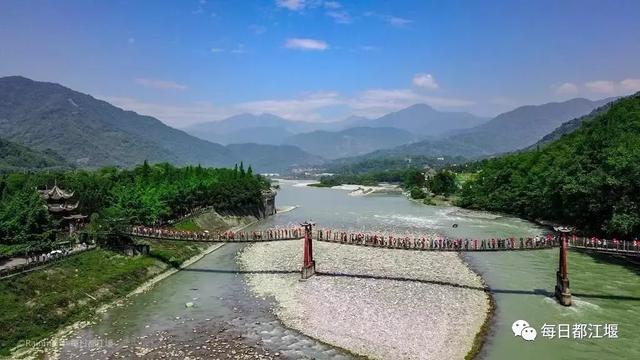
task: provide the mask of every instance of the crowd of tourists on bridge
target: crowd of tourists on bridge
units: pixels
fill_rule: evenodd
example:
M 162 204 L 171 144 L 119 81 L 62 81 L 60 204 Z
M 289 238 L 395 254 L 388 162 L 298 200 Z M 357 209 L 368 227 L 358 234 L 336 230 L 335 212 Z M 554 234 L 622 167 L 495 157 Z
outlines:
M 326 241 L 357 245 L 420 250 L 495 250 L 545 248 L 551 247 L 558 244 L 558 239 L 549 235 L 545 237 L 540 236 L 525 238 L 464 239 L 435 236 L 418 237 L 414 236 L 396 236 L 358 232 L 339 231 L 329 230 L 317 230 L 315 239 L 322 241 Z
M 396 236 L 361 232 L 339 231 L 328 229 L 319 229 L 312 232 L 312 236 L 314 240 L 358 245 L 421 250 L 482 250 L 505 249 L 525 249 L 550 247 L 558 244 L 557 238 L 549 236 L 545 237 L 515 238 L 473 239 L 454 239 L 445 237 L 429 236 L 424 237 L 408 236 Z M 245 231 L 228 231 L 218 234 L 213 234 L 207 231 L 186 231 L 164 228 L 157 228 L 137 226 L 132 229 L 132 235 L 167 239 L 201 241 L 267 241 L 300 239 L 304 237 L 305 231 L 303 227 L 295 227 L 275 228 L 263 230 Z
M 561 236 L 555 236 L 551 235 L 522 238 L 509 237 L 505 238 L 473 239 L 451 238 L 434 235 L 425 236 L 405 235 L 396 236 L 377 233 L 358 232 L 344 230 L 322 229 L 312 230 L 312 240 L 367 246 L 420 250 L 447 250 L 452 251 L 479 250 L 510 250 L 547 248 L 560 245 Z M 242 242 L 269 241 L 302 239 L 305 235 L 304 227 L 294 226 L 261 230 L 241 231 L 228 231 L 213 234 L 208 231 L 184 231 L 167 228 L 160 228 L 137 226 L 132 228 L 132 235 L 166 239 L 199 241 Z M 627 241 L 599 239 L 594 237 L 585 237 L 567 236 L 568 246 L 613 249 L 632 251 L 640 251 L 640 240 Z
M 166 228 L 159 228 L 140 226 L 134 226 L 131 231 L 133 235 L 156 238 L 183 240 L 204 241 L 261 241 L 301 239 L 304 235 L 304 229 L 300 227 L 275 228 L 265 230 L 243 231 L 232 231 L 230 230 L 220 233 L 213 234 L 208 231 L 185 231 Z
M 573 236 L 569 238 L 569 245 L 576 247 L 581 247 L 601 249 L 617 250 L 626 251 L 633 251 L 635 252 L 640 251 L 640 240 L 636 239 L 629 241 L 620 240 L 615 238 L 610 240 L 605 239 L 601 239 L 594 237 L 579 237 Z

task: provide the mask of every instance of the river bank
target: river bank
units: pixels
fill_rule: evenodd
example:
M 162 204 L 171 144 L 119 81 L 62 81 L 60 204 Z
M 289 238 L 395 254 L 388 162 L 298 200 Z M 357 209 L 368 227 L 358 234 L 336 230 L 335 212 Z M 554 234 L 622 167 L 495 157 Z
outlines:
M 0 320 L 0 326 L 10 330 L 0 335 L 0 357 L 11 354 L 12 358 L 39 358 L 45 355 L 54 359 L 59 349 L 73 332 L 90 325 L 95 316 L 123 303 L 125 299 L 149 290 L 160 281 L 191 265 L 222 246 L 222 244 L 146 241 L 152 247 L 149 256 L 128 257 L 112 251 L 100 249 L 63 260 L 49 267 L 0 282 L 0 306 L 3 310 Z M 251 217 L 222 217 L 216 214 L 200 214 L 197 218 L 184 220 L 196 222 L 200 226 L 207 226 L 207 220 L 214 218 L 217 230 L 224 228 L 237 231 L 259 221 Z M 35 317 L 31 322 L 24 318 Z

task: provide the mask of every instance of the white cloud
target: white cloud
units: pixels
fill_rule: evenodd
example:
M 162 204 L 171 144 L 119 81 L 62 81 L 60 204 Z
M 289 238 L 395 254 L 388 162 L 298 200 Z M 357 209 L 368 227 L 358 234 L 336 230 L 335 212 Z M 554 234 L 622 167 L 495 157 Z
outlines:
M 348 105 L 353 109 L 354 114 L 362 116 L 375 117 L 383 115 L 392 111 L 396 111 L 407 107 L 417 103 L 425 103 L 431 106 L 442 108 L 453 108 L 468 107 L 476 104 L 473 101 L 455 98 L 429 96 L 421 94 L 409 89 L 374 89 L 362 92 L 348 101 Z
M 119 97 L 99 96 L 99 98 L 123 109 L 134 111 L 140 114 L 145 115 L 153 116 L 170 125 L 180 128 L 196 123 L 210 121 L 228 117 L 238 113 L 238 111 L 232 108 L 215 106 L 207 102 L 196 102 L 178 105 L 174 104 L 145 102 L 134 98 L 126 97 Z
M 336 1 L 312 0 L 276 0 L 275 2 L 277 7 L 287 9 L 291 11 L 302 13 L 305 10 L 323 8 L 328 11 L 324 14 L 332 19 L 339 24 L 349 24 L 353 22 L 353 18 L 347 11 L 343 10 L 342 4 Z
M 432 75 L 433 74 L 419 73 L 413 77 L 413 84 L 420 87 L 431 90 L 435 90 L 439 88 L 439 86 Z
M 353 22 L 353 20 L 349 13 L 345 11 L 327 11 L 326 15 L 332 18 L 336 23 L 343 24 L 349 24 Z
M 234 105 L 235 108 L 243 112 L 260 113 L 271 113 L 289 119 L 311 121 L 322 121 L 323 117 L 318 112 L 318 110 L 343 104 L 344 102 L 336 92 L 318 92 L 294 99 L 265 100 L 246 102 Z
M 594 93 L 607 94 L 611 95 L 615 93 L 615 89 L 616 87 L 614 81 L 602 80 L 595 81 L 591 81 L 584 84 L 587 89 Z
M 162 80 L 145 78 L 137 78 L 133 80 L 137 84 L 149 88 L 165 90 L 186 90 L 187 86 L 171 81 Z
M 408 19 L 404 18 L 385 14 L 380 14 L 370 11 L 364 13 L 364 16 L 369 17 L 373 17 L 381 20 L 395 27 L 404 27 L 411 23 L 415 21 Z
M 385 20 L 386 21 L 393 26 L 398 27 L 403 27 L 413 22 L 413 20 L 411 20 L 399 17 L 391 16 L 388 16 L 384 17 Z
M 299 11 L 305 8 L 305 1 L 303 0 L 276 0 L 276 4 L 278 7 L 285 8 L 292 11 Z
M 325 8 L 330 9 L 338 9 L 342 7 L 342 6 L 339 2 L 335 1 L 324 1 L 324 3 L 323 4 Z
M 623 91 L 630 92 L 635 92 L 640 91 L 640 79 L 628 78 L 623 80 L 619 83 Z
M 291 38 L 286 40 L 285 46 L 286 48 L 295 49 L 315 51 L 323 51 L 329 48 L 327 43 L 321 40 L 312 39 L 304 38 Z
M 225 51 L 224 49 L 220 48 L 212 48 L 209 50 L 213 53 L 220 53 Z
M 560 85 L 555 85 L 551 87 L 557 95 L 566 96 L 574 96 L 578 95 L 587 96 L 600 96 L 604 95 L 611 96 L 621 96 L 628 95 L 635 92 L 640 91 L 640 79 L 636 78 L 627 78 L 620 81 L 614 80 L 597 80 L 584 82 L 583 84 L 577 84 L 570 82 L 566 82 Z
M 556 94 L 566 96 L 572 96 L 577 94 L 579 90 L 577 85 L 573 83 L 569 82 L 566 82 L 556 87 L 555 90 Z
M 208 102 L 197 102 L 182 104 L 152 103 L 126 97 L 101 97 L 105 100 L 125 109 L 135 111 L 141 114 L 154 116 L 170 125 L 178 127 L 184 127 L 194 123 L 219 120 L 237 114 L 247 112 L 256 114 L 265 113 L 272 113 L 285 118 L 293 120 L 319 122 L 334 121 L 335 111 L 356 115 L 371 117 L 378 117 L 390 112 L 402 109 L 417 103 L 425 103 L 433 107 L 446 110 L 464 108 L 476 105 L 474 101 L 456 98 L 429 96 L 410 89 L 369 89 L 350 96 L 342 96 L 336 92 L 319 92 L 304 94 L 297 97 L 281 99 L 270 99 L 251 101 L 215 106 Z

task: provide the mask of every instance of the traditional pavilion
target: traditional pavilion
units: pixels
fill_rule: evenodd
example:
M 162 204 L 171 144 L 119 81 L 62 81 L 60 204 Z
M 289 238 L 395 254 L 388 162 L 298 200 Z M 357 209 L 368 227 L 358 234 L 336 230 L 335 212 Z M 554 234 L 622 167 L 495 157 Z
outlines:
M 56 183 L 52 189 L 38 190 L 40 197 L 46 201 L 49 212 L 63 220 L 68 224 L 70 236 L 76 231 L 87 216 L 74 213 L 80 204 L 77 200 L 74 204 L 71 200 L 74 196 L 74 192 L 69 192 L 58 187 Z

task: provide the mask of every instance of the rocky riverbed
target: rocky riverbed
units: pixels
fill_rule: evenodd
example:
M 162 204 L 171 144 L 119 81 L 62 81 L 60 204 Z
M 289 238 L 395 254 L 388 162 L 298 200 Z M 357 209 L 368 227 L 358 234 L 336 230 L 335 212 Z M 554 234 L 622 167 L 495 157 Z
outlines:
M 275 298 L 276 314 L 285 325 L 327 343 L 369 357 L 385 359 L 462 359 L 471 348 L 476 334 L 485 320 L 489 307 L 489 298 L 482 289 L 482 281 L 455 253 L 421 252 L 372 248 L 314 242 L 314 254 L 319 274 L 306 281 L 300 281 L 302 241 L 290 241 L 252 244 L 239 255 L 240 266 L 247 273 L 246 280 L 251 290 L 259 296 Z

